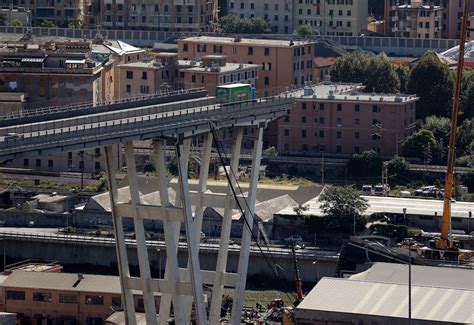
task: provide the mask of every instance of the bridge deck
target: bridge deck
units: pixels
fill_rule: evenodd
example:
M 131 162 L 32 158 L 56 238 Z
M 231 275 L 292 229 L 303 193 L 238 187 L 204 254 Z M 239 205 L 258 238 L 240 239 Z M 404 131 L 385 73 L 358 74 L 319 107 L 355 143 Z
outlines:
M 62 151 L 81 150 L 134 140 L 142 140 L 156 138 L 168 138 L 189 137 L 208 132 L 211 128 L 211 123 L 217 129 L 233 126 L 257 126 L 271 121 L 287 114 L 293 103 L 293 99 L 288 96 L 280 96 L 233 104 L 224 105 L 215 103 L 215 99 L 211 97 L 181 101 L 169 104 L 161 104 L 87 115 L 0 128 L 0 160 L 12 159 L 35 153 L 48 153 Z

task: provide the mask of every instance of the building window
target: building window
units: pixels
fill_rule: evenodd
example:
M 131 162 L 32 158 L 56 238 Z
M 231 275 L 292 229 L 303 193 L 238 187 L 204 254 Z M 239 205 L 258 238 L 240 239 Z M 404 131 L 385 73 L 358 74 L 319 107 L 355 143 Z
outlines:
M 127 84 L 126 87 L 126 91 L 127 93 L 131 93 L 131 85 Z
M 354 125 L 356 126 L 359 126 L 360 124 L 360 119 L 356 118 L 354 121 Z
M 303 123 L 307 123 L 307 119 L 306 116 L 302 116 L 301 122 Z
M 342 118 L 337 118 L 336 121 L 336 125 L 338 126 L 342 126 Z
M 196 76 L 194 75 L 191 76 L 191 80 L 194 84 L 196 81 Z
M 264 48 L 264 54 L 265 56 L 269 56 L 270 54 L 270 49 L 268 48 Z
M 307 108 L 307 104 L 306 103 L 302 103 L 301 108 L 302 106 L 302 110 L 306 110 Z
M 301 132 L 301 134 L 302 138 L 306 138 L 307 137 L 307 133 L 306 130 L 303 129 Z
M 341 139 L 342 137 L 342 132 L 341 131 L 337 131 L 336 133 L 336 137 L 337 139 Z
M 143 85 L 141 85 L 140 88 L 140 93 L 145 94 L 149 94 L 149 86 Z
M 25 300 L 25 292 L 23 291 L 10 291 L 8 290 L 6 294 L 7 298 L 7 300 Z
M 104 303 L 104 298 L 103 296 L 87 295 L 85 297 L 85 304 L 90 305 L 103 305 Z
M 355 146 L 354 149 L 354 153 L 359 153 L 360 152 L 360 148 L 357 146 Z
M 289 151 L 289 144 L 284 144 L 284 151 Z
M 94 164 L 94 170 L 96 171 L 100 171 L 101 169 L 101 165 L 99 161 L 96 161 Z
M 341 153 L 342 151 L 342 147 L 339 145 L 337 145 L 336 148 L 336 153 Z
M 36 167 L 41 167 L 41 159 L 36 159 Z
M 48 168 L 53 168 L 53 160 L 48 160 Z
M 248 55 L 253 55 L 253 47 L 248 47 Z
M 185 43 L 183 45 L 183 51 L 186 52 L 188 51 L 188 45 L 189 44 Z
M 289 136 L 289 129 L 284 129 L 284 136 Z
M 324 138 L 325 134 L 324 135 L 324 130 L 320 130 L 319 132 L 319 136 L 320 138 Z
M 207 49 L 206 44 L 198 44 L 197 48 L 197 52 L 206 52 Z
M 319 117 L 319 124 L 324 124 L 325 122 L 325 118 L 323 117 Z
M 284 122 L 288 122 L 286 123 L 290 122 L 289 116 L 285 116 L 284 121 Z
M 144 71 L 142 73 L 142 78 L 143 80 L 147 80 L 147 73 L 148 72 Z
M 355 106 L 355 112 L 360 112 L 360 106 L 361 105 L 357 104 Z
M 361 138 L 360 137 L 360 133 L 359 132 L 355 132 L 354 134 L 354 138 L 357 139 Z
M 270 83 L 269 77 L 264 77 L 264 83 L 265 85 L 269 85 Z
M 324 104 L 322 103 L 318 106 L 320 107 L 320 111 L 324 111 Z
M 51 293 L 35 292 L 33 292 L 33 301 L 47 302 L 51 302 Z
M 378 106 L 377 105 L 373 105 L 373 112 L 375 113 L 379 112 Z
M 121 302 L 121 297 L 117 296 L 118 297 L 112 297 L 112 307 L 121 307 L 122 303 Z
M 23 166 L 25 167 L 29 167 L 29 159 L 27 158 L 25 158 L 23 162 Z
M 342 111 L 342 104 L 337 104 L 337 111 Z
M 133 71 L 126 71 L 126 78 L 129 79 L 133 79 Z
M 68 294 L 64 294 L 60 293 L 59 296 L 59 302 L 62 303 L 77 303 L 78 299 L 77 300 L 77 295 Z

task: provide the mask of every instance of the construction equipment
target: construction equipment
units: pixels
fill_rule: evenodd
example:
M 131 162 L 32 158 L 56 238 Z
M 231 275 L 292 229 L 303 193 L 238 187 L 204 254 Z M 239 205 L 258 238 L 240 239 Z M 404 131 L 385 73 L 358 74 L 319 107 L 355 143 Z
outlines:
M 298 267 L 294 241 L 292 241 L 291 249 L 292 251 L 294 267 L 295 276 L 296 296 L 296 300 L 294 303 L 295 308 L 303 299 L 303 295 L 302 282 L 300 276 Z
M 456 81 L 455 86 L 453 107 L 451 117 L 451 125 L 448 152 L 448 158 L 447 171 L 445 183 L 443 214 L 443 220 L 441 230 L 441 238 L 435 241 L 435 248 L 443 250 L 458 250 L 458 246 L 457 243 L 453 242 L 450 237 L 451 217 L 451 202 L 454 186 L 454 172 L 457 126 L 460 102 L 460 98 L 462 75 L 464 64 L 464 59 L 465 45 L 467 33 L 467 26 L 470 1 L 465 0 L 464 3 L 459 50 L 459 57 L 457 66 Z

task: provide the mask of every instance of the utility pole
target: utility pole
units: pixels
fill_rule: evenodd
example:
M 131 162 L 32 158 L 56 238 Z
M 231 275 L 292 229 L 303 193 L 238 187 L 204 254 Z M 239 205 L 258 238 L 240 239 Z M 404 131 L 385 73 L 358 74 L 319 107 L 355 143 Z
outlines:
M 411 325 L 412 323 L 412 302 L 411 285 L 412 281 L 411 276 L 411 266 L 412 262 L 411 253 L 412 242 L 410 240 L 409 245 L 409 256 L 408 275 L 408 314 L 409 324 Z M 403 208 L 404 219 L 406 220 L 406 213 L 407 209 Z M 409 229 L 411 226 L 411 217 L 409 223 Z
M 324 177 L 324 152 L 322 152 L 321 155 L 321 182 L 323 186 L 325 182 Z

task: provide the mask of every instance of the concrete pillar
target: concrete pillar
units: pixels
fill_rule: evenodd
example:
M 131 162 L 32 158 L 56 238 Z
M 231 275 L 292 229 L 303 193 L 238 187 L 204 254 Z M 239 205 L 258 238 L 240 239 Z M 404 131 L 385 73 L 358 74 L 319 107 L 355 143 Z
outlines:
M 113 152 L 113 148 L 111 145 L 105 147 L 106 168 L 109 188 L 109 194 L 111 209 L 113 226 L 116 243 L 116 251 L 119 273 L 122 295 L 122 299 L 124 307 L 125 320 L 127 325 L 136 325 L 136 320 L 133 296 L 132 291 L 128 288 L 127 279 L 130 276 L 128 260 L 127 256 L 125 238 L 123 229 L 122 218 L 117 213 L 115 204 L 118 196 L 117 187 L 115 176 L 115 156 Z
M 255 210 L 257 186 L 258 182 L 262 152 L 262 141 L 263 129 L 261 126 L 256 133 L 256 137 L 254 141 L 254 146 L 252 156 L 252 169 L 248 195 L 248 208 L 246 208 L 244 217 L 248 224 L 250 229 L 249 230 L 245 224 L 242 235 L 241 250 L 239 257 L 239 261 L 237 274 L 238 278 L 237 284 L 234 295 L 235 298 L 233 303 L 231 324 L 236 325 L 241 325 L 241 314 L 243 307 L 244 294 L 246 283 L 250 250 L 253 222 L 253 215 Z
M 133 218 L 139 264 L 140 274 L 142 285 L 143 298 L 146 318 L 146 324 L 153 325 L 157 324 L 156 309 L 154 295 L 150 288 L 151 275 L 145 234 L 143 221 L 139 216 L 138 208 L 136 213 L 137 217 Z M 140 197 L 137 179 L 135 159 L 134 155 L 133 142 L 130 141 L 125 144 L 125 153 L 127 165 L 127 171 L 130 191 L 131 201 L 133 205 L 140 205 Z
M 235 187 L 236 181 L 234 177 L 234 173 L 237 175 L 243 134 L 243 130 L 240 128 L 236 128 L 234 132 L 234 139 L 231 156 L 230 169 L 229 174 L 230 178 L 226 196 L 224 214 L 222 222 L 220 242 L 214 282 L 210 313 L 210 324 L 218 324 L 220 318 L 220 314 L 222 302 L 223 286 L 223 281 L 222 277 L 226 270 L 231 228 L 232 220 L 232 216 L 235 199 L 232 191 L 232 187 Z

